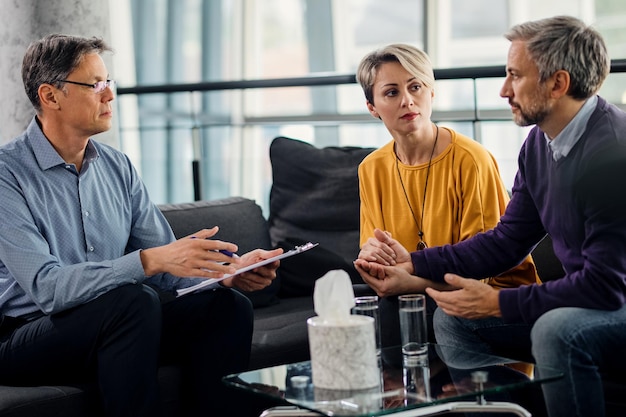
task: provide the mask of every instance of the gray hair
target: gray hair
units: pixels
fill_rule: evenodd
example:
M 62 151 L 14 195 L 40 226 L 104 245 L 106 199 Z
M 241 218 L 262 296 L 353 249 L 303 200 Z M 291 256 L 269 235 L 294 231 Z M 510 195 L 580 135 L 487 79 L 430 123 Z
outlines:
M 404 44 L 392 44 L 367 54 L 361 61 L 357 69 L 356 77 L 364 92 L 366 98 L 369 103 L 374 104 L 373 95 L 373 87 L 378 69 L 382 63 L 397 62 L 406 70 L 422 83 L 426 87 L 433 88 L 435 80 L 431 62 L 427 54 L 423 51 L 410 45 Z
M 570 74 L 571 85 L 568 94 L 576 99 L 586 99 L 597 92 L 606 78 L 610 71 L 610 61 L 605 43 L 601 35 L 597 31 L 580 20 L 570 16 L 558 16 L 524 23 L 514 26 L 504 36 L 510 41 L 525 41 L 528 53 L 537 66 L 541 82 L 545 81 L 557 71 L 564 70 Z
M 22 61 L 22 79 L 26 93 L 34 108 L 39 114 L 41 107 L 38 92 L 40 85 L 47 83 L 56 85 L 59 89 L 62 83 L 56 81 L 66 79 L 80 64 L 85 55 L 93 53 L 101 53 L 112 50 L 103 40 L 96 38 L 86 38 L 74 36 L 57 34 L 52 34 L 30 44 Z

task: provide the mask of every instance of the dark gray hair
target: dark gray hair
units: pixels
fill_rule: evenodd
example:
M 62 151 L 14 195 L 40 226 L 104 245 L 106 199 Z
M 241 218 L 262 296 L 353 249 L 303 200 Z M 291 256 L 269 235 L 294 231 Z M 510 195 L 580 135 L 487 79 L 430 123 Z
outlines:
M 564 70 L 570 74 L 571 85 L 568 94 L 576 99 L 586 99 L 598 91 L 610 71 L 610 59 L 602 36 L 594 29 L 575 17 L 567 16 L 558 16 L 524 23 L 514 26 L 504 36 L 510 41 L 525 41 L 528 53 L 537 66 L 541 82 L 545 81 L 557 71 Z
M 38 92 L 40 85 L 47 83 L 55 85 L 59 88 L 62 83 L 55 83 L 55 81 L 64 79 L 79 66 L 85 55 L 93 53 L 101 53 L 112 50 L 103 40 L 96 38 L 87 38 L 58 34 L 52 34 L 30 44 L 22 61 L 22 78 L 26 94 L 37 112 L 41 110 Z
M 364 92 L 366 98 L 369 103 L 374 104 L 373 95 L 373 87 L 378 69 L 381 64 L 389 62 L 398 62 L 406 70 L 417 79 L 425 86 L 432 89 L 435 81 L 433 68 L 430 60 L 427 54 L 423 51 L 410 45 L 402 44 L 392 44 L 367 54 L 361 61 L 357 69 L 356 77 Z

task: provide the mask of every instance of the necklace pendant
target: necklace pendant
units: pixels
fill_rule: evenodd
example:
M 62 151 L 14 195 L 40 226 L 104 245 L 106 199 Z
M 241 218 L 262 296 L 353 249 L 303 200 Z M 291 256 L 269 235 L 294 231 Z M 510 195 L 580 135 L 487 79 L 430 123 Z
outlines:
M 427 246 L 425 242 L 421 240 L 420 240 L 417 245 L 416 249 L 419 251 L 427 248 Z

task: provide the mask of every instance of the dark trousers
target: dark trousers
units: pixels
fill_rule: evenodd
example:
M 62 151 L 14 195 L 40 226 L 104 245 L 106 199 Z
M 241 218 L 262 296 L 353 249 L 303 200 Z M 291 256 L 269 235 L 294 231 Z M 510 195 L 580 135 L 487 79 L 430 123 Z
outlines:
M 175 364 L 181 367 L 183 386 L 181 390 L 184 415 L 216 415 L 225 401 L 226 391 L 220 380 L 223 375 L 247 368 L 250 353 L 253 317 L 251 304 L 247 298 L 235 291 L 222 288 L 189 295 L 162 303 L 157 293 L 149 287 L 141 284 L 121 286 L 87 303 L 60 313 L 25 322 L 18 320 L 4 325 L 0 340 L 0 383 L 11 385 L 33 385 L 73 383 L 83 381 L 97 382 L 105 416 L 158 416 L 160 410 L 157 374 L 159 364 Z

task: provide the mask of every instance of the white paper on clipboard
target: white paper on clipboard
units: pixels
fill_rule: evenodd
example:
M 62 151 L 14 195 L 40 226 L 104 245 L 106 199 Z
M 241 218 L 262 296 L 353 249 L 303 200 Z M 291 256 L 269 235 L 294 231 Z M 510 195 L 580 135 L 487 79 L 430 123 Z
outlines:
M 226 274 L 220 278 L 212 278 L 206 279 L 202 282 L 193 286 L 177 290 L 177 297 L 179 297 L 196 291 L 200 289 L 221 281 L 232 276 L 237 275 L 252 270 L 256 268 L 273 262 L 279 260 L 293 256 L 311 249 L 319 245 L 315 243 L 308 242 L 308 243 L 298 246 L 293 249 L 278 255 L 238 269 L 234 274 Z

